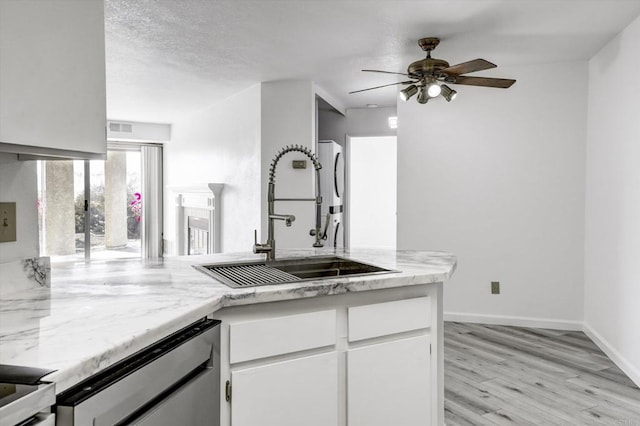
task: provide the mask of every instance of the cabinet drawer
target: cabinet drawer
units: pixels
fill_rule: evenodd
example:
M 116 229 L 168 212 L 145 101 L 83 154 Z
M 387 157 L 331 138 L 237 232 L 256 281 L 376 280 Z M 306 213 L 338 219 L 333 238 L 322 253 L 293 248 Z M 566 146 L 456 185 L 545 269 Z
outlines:
M 431 301 L 429 297 L 416 298 L 394 301 L 348 308 L 348 338 L 350 342 L 431 327 Z
M 230 324 L 230 362 L 235 363 L 316 348 L 335 345 L 336 337 L 336 310 L 327 310 L 316 312 Z

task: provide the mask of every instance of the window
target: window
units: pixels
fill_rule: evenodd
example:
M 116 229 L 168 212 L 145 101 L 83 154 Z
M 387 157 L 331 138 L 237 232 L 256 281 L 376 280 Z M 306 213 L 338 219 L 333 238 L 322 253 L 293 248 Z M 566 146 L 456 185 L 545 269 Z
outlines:
M 38 162 L 38 178 L 40 247 L 41 255 L 51 256 L 53 262 L 99 259 L 114 259 L 159 256 L 160 250 L 148 250 L 148 244 L 155 244 L 161 231 L 161 171 L 161 155 L 150 155 L 162 150 L 158 145 L 125 144 L 109 144 L 107 160 L 50 160 Z M 156 228 L 153 232 L 145 232 L 145 224 Z M 152 203 L 155 209 L 144 209 L 144 203 Z M 148 166 L 151 160 L 153 167 Z

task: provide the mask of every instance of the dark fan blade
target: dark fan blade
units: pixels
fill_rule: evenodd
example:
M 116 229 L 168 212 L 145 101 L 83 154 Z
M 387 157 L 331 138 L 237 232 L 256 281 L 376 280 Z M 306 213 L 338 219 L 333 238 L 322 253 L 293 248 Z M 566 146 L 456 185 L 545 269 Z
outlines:
M 355 91 L 349 92 L 349 94 L 352 94 L 365 91 L 381 88 L 396 85 L 403 84 L 407 84 L 416 83 L 413 81 L 402 81 L 404 82 L 400 82 L 383 85 Z
M 377 70 L 361 70 L 364 72 L 371 72 L 382 73 L 400 75 L 408 76 L 412 77 L 408 74 L 404 73 L 393 72 Z
M 438 71 L 445 74 L 459 75 L 479 71 L 498 67 L 496 65 L 490 62 L 483 59 L 476 59 L 470 61 L 451 66 L 447 68 Z
M 498 88 L 508 88 L 514 84 L 517 80 L 510 79 L 492 78 L 480 77 L 459 76 L 455 77 L 455 81 L 449 83 L 457 84 L 477 86 L 491 87 Z

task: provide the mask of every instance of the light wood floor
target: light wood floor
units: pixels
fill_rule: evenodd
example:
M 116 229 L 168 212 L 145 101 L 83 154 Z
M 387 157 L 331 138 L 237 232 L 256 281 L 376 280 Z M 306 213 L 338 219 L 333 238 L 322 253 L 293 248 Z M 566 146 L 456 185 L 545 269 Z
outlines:
M 640 426 L 640 389 L 582 332 L 445 322 L 445 425 L 595 425 Z

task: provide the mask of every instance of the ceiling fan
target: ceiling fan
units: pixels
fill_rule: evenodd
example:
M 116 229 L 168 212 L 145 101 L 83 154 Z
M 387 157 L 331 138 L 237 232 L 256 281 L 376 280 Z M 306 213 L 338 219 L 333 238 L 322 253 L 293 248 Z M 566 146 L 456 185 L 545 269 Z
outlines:
M 426 58 L 412 63 L 407 67 L 407 73 L 401 73 L 377 70 L 363 70 L 361 71 L 401 75 L 409 77 L 409 80 L 348 92 L 351 94 L 396 85 L 409 85 L 400 91 L 400 98 L 406 101 L 417 93 L 417 101 L 422 104 L 426 103 L 431 99 L 441 95 L 449 102 L 457 96 L 457 92 L 444 83 L 500 88 L 508 88 L 514 84 L 516 80 L 510 79 L 468 76 L 464 74 L 495 68 L 498 66 L 483 59 L 477 59 L 450 66 L 448 62 L 431 57 L 431 52 L 440 44 L 440 39 L 435 37 L 427 37 L 419 40 L 418 44 L 427 54 Z

